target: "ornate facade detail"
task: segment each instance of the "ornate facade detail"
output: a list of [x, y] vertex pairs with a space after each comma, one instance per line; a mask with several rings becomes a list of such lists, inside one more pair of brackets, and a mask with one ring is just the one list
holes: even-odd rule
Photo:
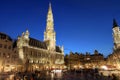
[[115, 69], [120, 69], [120, 30], [118, 25], [115, 19], [113, 19], [113, 30], [112, 28], [113, 32], [114, 45], [114, 49], [111, 55], [110, 53], [107, 58], [107, 65], [108, 65], [112, 66], [110, 67], [114, 69], [117, 68]]
[[115, 20], [114, 18], [113, 23], [113, 30], [112, 28], [113, 32], [114, 45], [114, 49], [120, 48], [120, 31], [119, 26], [118, 26], [116, 21]]
[[14, 69], [16, 68], [14, 67], [18, 64], [17, 63], [19, 57], [17, 53], [16, 48], [14, 48], [14, 44], [13, 46], [14, 42], [13, 39], [9, 36], [6, 34], [0, 32], [0, 72], [3, 72], [1, 71], [5, 72], [9, 70], [12, 71]]
[[52, 11], [51, 4], [49, 4], [48, 15], [47, 13], [47, 18], [46, 31], [44, 33], [44, 40], [47, 44], [48, 47], [47, 48], [48, 50], [55, 51], [56, 47], [55, 48], [56, 42], [56, 34], [54, 30], [54, 26], [53, 17]]
[[[16, 41], [15, 39], [14, 43], [11, 38], [5, 34], [0, 33], [0, 60], [3, 62], [0, 62], [1, 66], [4, 62], [5, 64], [3, 65], [10, 65], [14, 62], [16, 62], [16, 64], [14, 68], [18, 71], [31, 70], [29, 71], [36, 70], [50, 69], [55, 68], [63, 68], [64, 66], [64, 47], [62, 46], [63, 47], [56, 46], [56, 34], [54, 30], [53, 16], [52, 11], [51, 4], [49, 4], [49, 7], [47, 16], [46, 31], [44, 33], [44, 41], [41, 41], [30, 37], [30, 34], [28, 30], [24, 31], [20, 37], [19, 35]], [[4, 59], [7, 58], [7, 60]], [[4, 48], [3, 46], [4, 44]]]
[[63, 67], [64, 63], [64, 50], [63, 46], [61, 47], [56, 46], [56, 35], [54, 30], [53, 17], [51, 6], [51, 4], [49, 4], [49, 6], [47, 18], [46, 31], [44, 33], [44, 41], [40, 41], [30, 37], [29, 35], [30, 35], [29, 31], [27, 29], [25, 33], [24, 31], [21, 36], [18, 37], [17, 44], [17, 48], [19, 56], [19, 57], [23, 62], [23, 63], [27, 70], [28, 69], [33, 70], [31, 69], [36, 69], [36, 67], [37, 65], [37, 68], [42, 69], [46, 67], [48, 68], [52, 68], [53, 66], [58, 68]]
[[19, 35], [17, 42], [17, 47], [20, 59], [22, 59], [23, 61], [24, 57], [23, 48], [24, 46], [28, 46], [29, 44], [29, 31], [27, 29], [25, 33], [23, 31], [21, 38]]
[[70, 54], [65, 56], [65, 65], [70, 69], [78, 69], [85, 68], [92, 69], [97, 68], [101, 68], [101, 66], [106, 64], [106, 62], [104, 58], [103, 54], [99, 53], [96, 49], [94, 52], [94, 54], [91, 54], [86, 52], [86, 54], [80, 53], [74, 52], [76, 53], [70, 52]]

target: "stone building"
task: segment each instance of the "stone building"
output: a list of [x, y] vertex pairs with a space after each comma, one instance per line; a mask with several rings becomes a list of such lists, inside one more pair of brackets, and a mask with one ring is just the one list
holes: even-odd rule
[[[2, 70], [6, 69], [7, 71], [14, 70], [12, 69], [19, 71], [23, 71], [27, 70], [31, 71], [36, 70], [50, 69], [59, 68], [63, 68], [64, 66], [64, 47], [56, 46], [56, 32], [54, 30], [54, 23], [52, 11], [51, 4], [49, 4], [48, 15], [47, 13], [46, 29], [44, 33], [44, 41], [41, 41], [34, 38], [30, 37], [30, 33], [27, 29], [25, 32], [24, 31], [20, 37], [19, 35], [17, 39], [13, 41], [12, 38], [7, 35], [3, 33], [0, 33], [0, 65], [3, 65], [1, 66], [0, 67], [1, 72]], [[11, 70], [7, 70], [8, 68]]]
[[120, 48], [120, 30], [118, 25], [115, 19], [113, 21], [113, 29], [112, 27], [113, 33], [114, 45], [114, 49], [116, 49]]
[[23, 63], [24, 70], [25, 69], [33, 70], [37, 69], [41, 70], [44, 69], [61, 68], [65, 67], [64, 66], [64, 49], [62, 45], [62, 47], [56, 46], [56, 34], [54, 30], [54, 23], [52, 11], [51, 4], [49, 4], [49, 7], [47, 17], [46, 29], [44, 33], [44, 41], [40, 41], [36, 39], [30, 37], [30, 33], [27, 29], [25, 33], [24, 31], [21, 36], [18, 37], [16, 46], [18, 54], [19, 54], [19, 57]]
[[107, 60], [107, 65], [111, 65], [114, 69], [114, 67], [118, 69], [120, 69], [120, 30], [118, 25], [115, 19], [113, 19], [113, 29], [112, 27], [113, 33], [113, 39], [114, 43], [113, 41], [114, 45], [114, 46], [112, 54], [108, 55]]
[[0, 71], [7, 71], [15, 69], [16, 64], [17, 66], [18, 56], [16, 50], [14, 48], [13, 43], [14, 43], [11, 37], [4, 33], [0, 33]]
[[114, 69], [119, 69], [120, 71], [120, 49], [115, 49], [117, 50], [114, 50], [112, 54], [108, 55], [107, 60], [107, 65], [112, 66], [109, 68]]
[[102, 54], [98, 53], [97, 49], [96, 51], [95, 49], [94, 54], [87, 53], [85, 54], [79, 53], [75, 52], [77, 53], [70, 52], [70, 54], [65, 56], [65, 62], [66, 64], [65, 65], [70, 69], [76, 69], [74, 68], [78, 69], [83, 68], [89, 68], [89, 69], [93, 68], [91, 69], [95, 68], [99, 68], [103, 65], [105, 65], [106, 61], [104, 60], [104, 56]]

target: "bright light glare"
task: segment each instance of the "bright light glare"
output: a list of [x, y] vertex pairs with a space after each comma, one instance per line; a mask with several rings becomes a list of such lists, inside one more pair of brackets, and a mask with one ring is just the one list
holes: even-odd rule
[[57, 73], [61, 73], [63, 71], [61, 70], [54, 70], [51, 72]]
[[102, 69], [107, 70], [108, 70], [107, 66], [101, 66]]

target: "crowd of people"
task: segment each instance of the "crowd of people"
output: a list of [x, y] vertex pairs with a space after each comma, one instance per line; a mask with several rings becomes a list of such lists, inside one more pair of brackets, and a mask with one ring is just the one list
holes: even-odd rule
[[120, 80], [118, 75], [117, 77], [115, 74], [110, 74], [107, 76], [103, 75], [103, 73], [99, 73], [99, 71], [97, 70], [85, 69], [87, 70], [72, 70], [65, 74], [64, 76], [66, 79], [67, 80], [67, 79], [72, 80]]
[[99, 71], [97, 70], [83, 69], [85, 70], [77, 70], [73, 69], [75, 70], [70, 70], [63, 72], [58, 72], [44, 71], [36, 71], [30, 72], [26, 71], [24, 72], [19, 72], [11, 74], [10, 76], [6, 78], [7, 79], [1, 78], [0, 80], [120, 80], [115, 74], [109, 74], [108, 76], [104, 76], [103, 73], [99, 73]]

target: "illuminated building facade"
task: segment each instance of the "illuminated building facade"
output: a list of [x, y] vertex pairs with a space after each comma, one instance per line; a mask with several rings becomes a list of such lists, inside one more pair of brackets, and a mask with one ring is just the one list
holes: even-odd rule
[[70, 52], [70, 54], [65, 56], [65, 60], [66, 66], [70, 69], [74, 69], [77, 68], [75, 69], [86, 68], [91, 68], [89, 69], [99, 68], [106, 63], [106, 62], [103, 55], [97, 52], [99, 51], [95, 50], [94, 54], [87, 53], [85, 54], [79, 53], [75, 52], [77, 53]]
[[116, 49], [120, 48], [120, 30], [118, 25], [115, 19], [113, 21], [113, 27], [112, 31], [113, 29], [113, 33], [114, 45], [114, 49]]
[[0, 71], [9, 71], [15, 69], [16, 64], [17, 66], [18, 56], [16, 50], [14, 48], [14, 44], [13, 46], [14, 43], [11, 37], [6, 34], [2, 33], [0, 33]]
[[109, 55], [108, 54], [107, 63], [109, 65], [115, 66], [115, 68], [120, 69], [120, 30], [118, 25], [115, 19], [113, 19], [113, 29], [112, 27], [113, 33], [114, 47], [113, 53]]
[[44, 41], [40, 41], [30, 37], [29, 35], [30, 35], [29, 31], [27, 30], [25, 30], [27, 31], [22, 33], [22, 36], [19, 36], [17, 42], [17, 51], [19, 55], [19, 57], [22, 61], [24, 65], [23, 67], [25, 67], [25, 68], [30, 70], [39, 69], [44, 69], [59, 68], [63, 68], [64, 62], [64, 50], [63, 46], [61, 47], [56, 46], [56, 34], [54, 30], [54, 26], [53, 17], [51, 5], [50, 3], [49, 6], [47, 17], [47, 20], [46, 29], [44, 33]]
[[[54, 30], [54, 23], [52, 11], [51, 4], [49, 4], [49, 7], [47, 17], [46, 29], [44, 33], [44, 41], [40, 41], [31, 37], [30, 38], [30, 33], [27, 29], [25, 32], [23, 32], [21, 36], [18, 36], [17, 40], [14, 40], [14, 41], [7, 35], [3, 33], [0, 33], [0, 71], [4, 71], [5, 70], [10, 71], [14, 69], [15, 72], [15, 70], [19, 71], [30, 70], [30, 71], [37, 70], [49, 69], [58, 68], [63, 68], [64, 66], [64, 47], [56, 46], [56, 34]], [[7, 70], [8, 69], [10, 70]]]
[[70, 54], [65, 56], [65, 62], [67, 67], [71, 69], [75, 69], [76, 67], [76, 69], [83, 68], [101, 68], [101, 70], [103, 66], [106, 66], [108, 70], [109, 69], [120, 69], [120, 30], [118, 25], [115, 19], [113, 19], [113, 26], [112, 31], [113, 29], [113, 33], [112, 36], [113, 34], [114, 45], [114, 49], [112, 54], [108, 55], [107, 59], [106, 57], [105, 59], [103, 55], [98, 53], [99, 52], [95, 50], [94, 54], [92, 55], [88, 53], [84, 54], [74, 53], [71, 52]]

